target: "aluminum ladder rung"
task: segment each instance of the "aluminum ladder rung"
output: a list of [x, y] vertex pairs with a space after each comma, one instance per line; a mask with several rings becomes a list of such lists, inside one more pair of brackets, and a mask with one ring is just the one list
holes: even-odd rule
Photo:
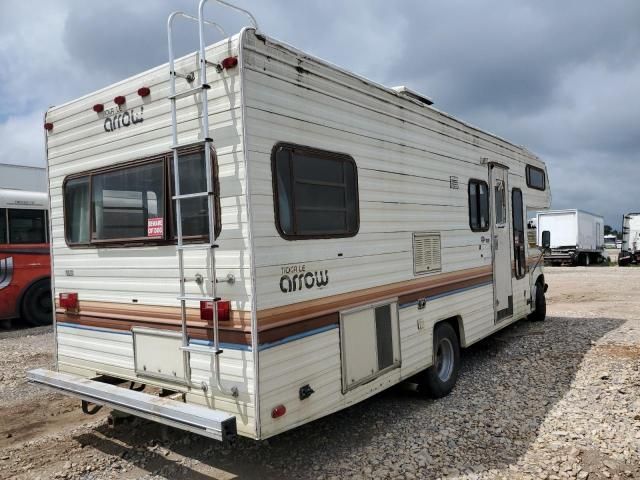
[[203, 244], [194, 244], [178, 245], [175, 247], [179, 250], [187, 251], [188, 250], [212, 250], [210, 249], [218, 248], [218, 244], [212, 244], [207, 243]]
[[181, 295], [183, 296], [178, 296], [177, 299], [183, 301], [201, 301], [214, 302], [218, 302], [222, 299], [219, 297], [215, 297], [203, 295]]
[[207, 90], [211, 88], [209, 84], [204, 83], [198, 86], [169, 96], [168, 98], [171, 100], [175, 100], [196, 94], [202, 92], [203, 90]]
[[214, 192], [208, 192], [204, 191], [206, 192], [199, 192], [188, 194], [175, 195], [171, 197], [174, 200], [181, 200], [195, 198], [200, 198], [209, 196], [214, 194]]
[[170, 148], [173, 149], [182, 149], [192, 147], [201, 146], [207, 143], [213, 143], [213, 139], [208, 137], [206, 137], [206, 138], [192, 142], [190, 142], [182, 144], [176, 144], [171, 146]]

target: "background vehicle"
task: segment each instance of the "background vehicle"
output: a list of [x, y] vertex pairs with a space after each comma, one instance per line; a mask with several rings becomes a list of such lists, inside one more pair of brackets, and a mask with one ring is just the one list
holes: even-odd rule
[[603, 260], [604, 238], [603, 232], [604, 220], [602, 216], [575, 209], [549, 210], [537, 213], [537, 239], [540, 246], [542, 231], [551, 231], [551, 251], [545, 255], [545, 264], [554, 264], [569, 263], [575, 265], [589, 265]]
[[617, 247], [617, 237], [614, 235], [604, 235], [604, 248], [609, 249], [616, 249]]
[[[30, 379], [88, 400], [219, 439], [239, 434], [262, 440], [347, 407], [404, 380], [414, 379], [425, 394], [442, 397], [455, 386], [462, 349], [522, 318], [545, 319], [545, 282], [537, 255], [530, 259], [525, 230], [526, 210], [549, 208], [550, 189], [544, 161], [527, 150], [430, 107], [432, 101], [404, 87], [388, 88], [348, 72], [249, 28], [206, 49], [201, 35], [201, 51], [143, 73], [49, 110], [46, 116], [55, 271], [57, 371], [30, 371]], [[186, 401], [178, 402], [100, 382], [95, 373], [163, 388]], [[200, 2], [200, 32], [206, 26]]]
[[44, 325], [52, 322], [52, 305], [50, 285], [50, 254], [48, 238], [48, 197], [46, 193], [4, 189], [0, 189], [0, 316], [2, 320], [19, 318], [32, 325]]
[[622, 237], [621, 252], [618, 259], [619, 266], [623, 266], [631, 264], [636, 264], [640, 263], [640, 213], [630, 213], [623, 216]]

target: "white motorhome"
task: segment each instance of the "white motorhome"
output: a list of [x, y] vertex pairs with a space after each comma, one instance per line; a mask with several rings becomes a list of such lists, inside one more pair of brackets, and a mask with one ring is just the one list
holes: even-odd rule
[[620, 266], [625, 266], [633, 263], [635, 264], [640, 263], [640, 213], [630, 213], [623, 216], [621, 253], [618, 258], [618, 262]]
[[538, 245], [542, 244], [542, 232], [549, 231], [551, 240], [551, 251], [545, 254], [545, 263], [550, 264], [570, 263], [574, 265], [587, 265], [601, 261], [604, 247], [604, 220], [602, 216], [596, 215], [578, 209], [567, 209], [563, 210], [550, 210], [537, 213], [537, 237]]
[[[30, 371], [29, 379], [89, 401], [219, 439], [242, 435], [261, 440], [343, 409], [409, 378], [434, 397], [445, 395], [454, 387], [459, 365], [459, 350], [524, 317], [544, 318], [546, 286], [538, 254], [529, 255], [525, 231], [526, 210], [549, 208], [550, 193], [545, 164], [529, 151], [433, 108], [428, 99], [405, 88], [386, 88], [259, 33], [254, 25], [194, 53], [49, 110], [46, 115], [56, 309], [56, 369]], [[140, 392], [114, 385], [113, 378], [160, 388], [172, 397], [156, 397], [149, 388]], [[199, 7], [200, 29], [205, 29], [202, 0]], [[169, 25], [184, 16], [172, 14]]]

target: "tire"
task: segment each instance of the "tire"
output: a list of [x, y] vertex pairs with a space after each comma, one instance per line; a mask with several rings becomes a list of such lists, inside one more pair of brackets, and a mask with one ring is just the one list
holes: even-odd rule
[[580, 263], [584, 266], [590, 266], [591, 260], [590, 254], [586, 253], [585, 253], [583, 254], [582, 255], [582, 263]]
[[449, 323], [444, 322], [436, 325], [434, 331], [434, 343], [433, 347], [434, 357], [434, 364], [419, 375], [418, 380], [418, 391], [432, 398], [440, 398], [449, 394], [455, 385], [459, 373], [460, 359], [460, 349], [458, 337], [454, 329]]
[[41, 326], [51, 324], [53, 319], [52, 309], [51, 288], [51, 284], [49, 279], [43, 279], [30, 286], [22, 299], [21, 312], [23, 320], [30, 325], [35, 326]]
[[536, 284], [535, 305], [535, 309], [529, 316], [530, 321], [544, 321], [546, 317], [546, 298], [543, 285], [539, 283]]

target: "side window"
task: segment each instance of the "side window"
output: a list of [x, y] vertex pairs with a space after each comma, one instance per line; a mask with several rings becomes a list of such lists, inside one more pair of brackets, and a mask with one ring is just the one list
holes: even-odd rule
[[545, 172], [541, 169], [527, 164], [526, 169], [526, 182], [528, 187], [535, 189], [544, 191], [546, 187], [546, 183]]
[[512, 189], [512, 206], [513, 228], [514, 259], [515, 263], [515, 275], [517, 279], [523, 278], [526, 272], [525, 236], [524, 224], [523, 201], [521, 189]]
[[9, 242], [13, 244], [46, 243], [46, 210], [9, 209], [8, 213], [9, 221]]
[[5, 208], [0, 208], [0, 244], [8, 243], [7, 242], [7, 212]]
[[485, 181], [470, 179], [468, 186], [469, 208], [469, 223], [471, 230], [475, 232], [486, 231], [489, 229], [489, 206], [488, 185]]
[[274, 149], [272, 156], [272, 170], [274, 182], [274, 200], [276, 212], [276, 225], [281, 235], [287, 239], [342, 237], [354, 236], [359, 228], [359, 207], [356, 164], [350, 156], [303, 147], [284, 144], [279, 144]]

